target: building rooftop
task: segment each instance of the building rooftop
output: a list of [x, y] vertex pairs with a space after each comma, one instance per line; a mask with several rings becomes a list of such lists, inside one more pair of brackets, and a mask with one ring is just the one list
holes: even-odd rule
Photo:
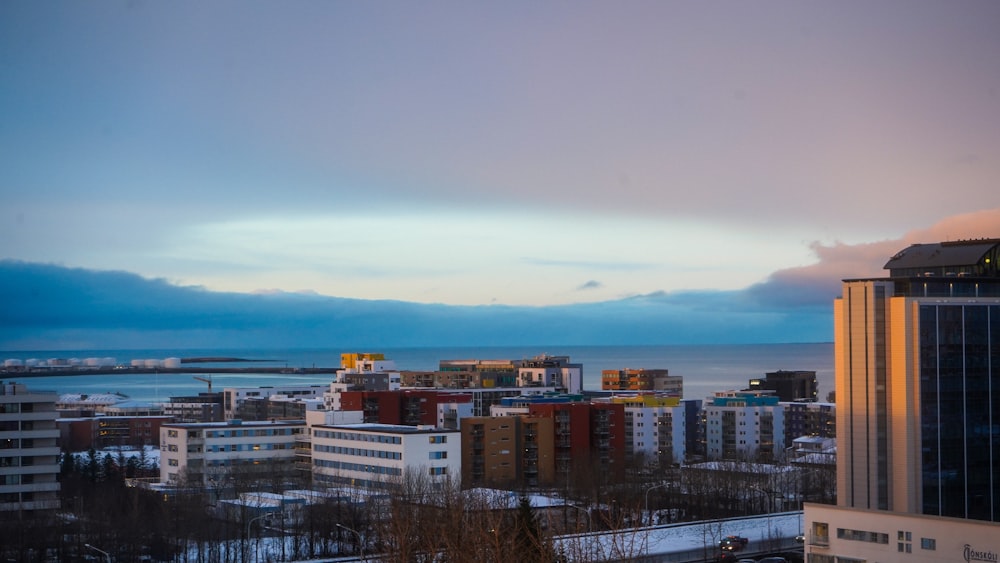
[[416, 426], [374, 423], [359, 423], [357, 424], [338, 424], [325, 426], [329, 428], [335, 428], [349, 430], [357, 430], [373, 432], [400, 434], [439, 433], [456, 433], [460, 431], [456, 430], [441, 429], [433, 426]]
[[910, 276], [974, 276], [997, 277], [1000, 273], [997, 264], [997, 257], [1000, 252], [1000, 238], [921, 244], [914, 244], [900, 251], [885, 264], [884, 268], [890, 270], [891, 277]]

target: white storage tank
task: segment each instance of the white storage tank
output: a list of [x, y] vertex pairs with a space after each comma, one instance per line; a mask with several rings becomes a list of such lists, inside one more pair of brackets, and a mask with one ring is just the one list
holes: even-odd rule
[[163, 367], [168, 368], [181, 368], [181, 359], [176, 357], [171, 357], [163, 360]]
[[161, 367], [162, 363], [160, 359], [145, 359], [145, 367], [148, 369], [153, 369]]
[[130, 365], [134, 368], [140, 368], [145, 367], [145, 364], [146, 360], [142, 359], [132, 359], [130, 363]]
[[6, 359], [4, 362], [4, 367], [9, 369], [10, 368], [18, 368], [23, 366], [22, 360], [18, 359]]

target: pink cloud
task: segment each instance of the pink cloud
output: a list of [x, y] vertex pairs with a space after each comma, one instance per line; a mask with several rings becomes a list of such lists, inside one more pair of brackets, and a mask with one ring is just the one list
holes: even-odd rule
[[819, 262], [806, 266], [779, 270], [771, 274], [767, 280], [748, 289], [749, 293], [764, 303], [792, 305], [818, 305], [828, 303], [840, 293], [842, 279], [885, 277], [889, 273], [882, 268], [889, 258], [901, 250], [913, 244], [986, 238], [1000, 238], [1000, 208], [964, 214], [950, 216], [927, 228], [910, 231], [900, 238], [853, 245], [836, 242], [829, 246], [816, 241], [810, 245]]

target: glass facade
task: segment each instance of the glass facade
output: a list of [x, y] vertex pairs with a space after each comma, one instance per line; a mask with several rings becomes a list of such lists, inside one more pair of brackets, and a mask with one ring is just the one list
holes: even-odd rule
[[1000, 521], [1000, 305], [943, 303], [920, 305], [919, 314], [921, 440], [923, 513], [927, 514], [993, 521]]

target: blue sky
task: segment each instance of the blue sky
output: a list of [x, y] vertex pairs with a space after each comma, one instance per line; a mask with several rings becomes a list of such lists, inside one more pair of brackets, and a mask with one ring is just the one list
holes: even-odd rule
[[995, 2], [502, 2], [3, 2], [0, 13], [0, 259], [98, 271], [122, 271], [179, 286], [229, 293], [295, 292], [342, 298], [467, 306], [492, 305], [546, 307], [677, 296], [739, 294], [765, 305], [782, 296], [812, 305], [829, 303], [841, 278], [878, 274], [887, 257], [909, 243], [1000, 235], [1000, 5]]

